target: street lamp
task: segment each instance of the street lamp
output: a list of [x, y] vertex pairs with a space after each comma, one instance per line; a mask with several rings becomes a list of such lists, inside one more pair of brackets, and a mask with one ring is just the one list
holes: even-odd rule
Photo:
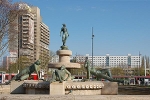
[[146, 57], [145, 55], [144, 64], [144, 71], [146, 77]]
[[139, 50], [139, 66], [138, 71], [140, 76], [140, 73], [139, 68], [141, 67], [140, 63], [141, 57], [140, 58], [141, 55]]
[[93, 26], [92, 29], [92, 69], [93, 67], [93, 37], [94, 39], [93, 30]]

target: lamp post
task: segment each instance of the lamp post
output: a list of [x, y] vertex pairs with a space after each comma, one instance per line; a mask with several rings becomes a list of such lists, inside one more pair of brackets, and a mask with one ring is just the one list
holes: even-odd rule
[[92, 69], [93, 67], [93, 37], [94, 39], [93, 30], [93, 26], [92, 29]]
[[145, 55], [144, 64], [144, 74], [146, 77], [146, 57]]
[[18, 28], [18, 72], [19, 74], [20, 66], [20, 49], [21, 45], [20, 47], [21, 43], [20, 44], [21, 40], [21, 38], [20, 40], [21, 36], [21, 32], [20, 29], [22, 29], [21, 26], [20, 22], [21, 23], [19, 19], [18, 20], [19, 25]]
[[20, 62], [20, 32], [18, 32], [18, 72], [19, 74], [19, 70], [20, 64], [19, 66]]
[[140, 63], [141, 57], [140, 58], [141, 55], [139, 50], [139, 64], [138, 71], [140, 76], [140, 73], [139, 68], [141, 67]]

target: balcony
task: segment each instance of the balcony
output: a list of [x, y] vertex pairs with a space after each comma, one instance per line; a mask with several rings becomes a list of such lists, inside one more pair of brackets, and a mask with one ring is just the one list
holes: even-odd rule
[[22, 31], [23, 34], [27, 34], [29, 32], [27, 31]]
[[29, 36], [28, 33], [24, 33], [23, 35], [22, 33], [22, 38], [24, 38], [28, 39]]
[[29, 30], [29, 28], [24, 28], [21, 30]]
[[29, 40], [26, 38], [21, 39], [24, 41], [25, 41]]

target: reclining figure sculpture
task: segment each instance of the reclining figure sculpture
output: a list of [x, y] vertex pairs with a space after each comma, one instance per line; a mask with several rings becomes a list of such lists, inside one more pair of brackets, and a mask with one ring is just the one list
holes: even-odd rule
[[50, 83], [57, 81], [60, 81], [61, 84], [63, 81], [69, 81], [67, 80], [71, 79], [71, 73], [66, 69], [64, 65], [63, 64], [60, 68], [55, 70], [52, 75], [52, 81], [51, 79]]
[[17, 81], [21, 81], [27, 79], [29, 76], [30, 78], [30, 75], [34, 72], [36, 72], [38, 76], [38, 80], [39, 79], [39, 75], [38, 71], [40, 70], [40, 65], [39, 67], [40, 63], [40, 60], [38, 60], [31, 65], [32, 66], [27, 67], [21, 71], [19, 73], [6, 83], [7, 84], [8, 84], [12, 81], [14, 80]]
[[84, 66], [87, 70], [87, 79], [91, 78], [90, 77], [90, 73], [91, 74], [95, 76], [97, 80], [104, 79], [108, 80], [112, 82], [116, 82], [123, 83], [123, 81], [121, 80], [117, 80], [112, 78], [111, 71], [108, 69], [102, 69], [96, 70], [95, 68], [91, 68], [90, 63], [88, 59], [88, 57], [86, 57], [85, 61]]

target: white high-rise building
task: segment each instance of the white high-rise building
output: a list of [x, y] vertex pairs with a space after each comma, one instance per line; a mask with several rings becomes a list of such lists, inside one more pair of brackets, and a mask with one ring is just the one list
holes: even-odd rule
[[[105, 55], [107, 56], [93, 56], [93, 66], [106, 67], [131, 67], [129, 68], [139, 67], [140, 64], [141, 66], [141, 56], [133, 56], [130, 54], [129, 54], [126, 56], [111, 56], [108, 54]], [[77, 62], [83, 62], [85, 61], [85, 57], [89, 57], [88, 58], [92, 63], [92, 56], [91, 56], [88, 54], [84, 55], [86, 56], [80, 56], [82, 55], [78, 56], [78, 55], [73, 57], [74, 60], [75, 58]]]

